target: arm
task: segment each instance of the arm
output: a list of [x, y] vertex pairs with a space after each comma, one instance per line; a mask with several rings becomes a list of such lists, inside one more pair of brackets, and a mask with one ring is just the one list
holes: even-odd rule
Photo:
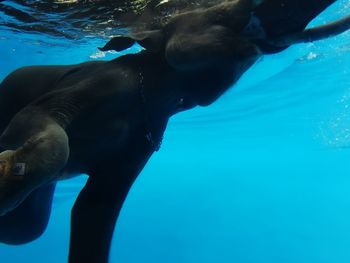
[[144, 136], [139, 135], [130, 139], [130, 143], [122, 153], [119, 149], [114, 153], [104, 154], [106, 155], [99, 154], [99, 158], [104, 160], [90, 165], [98, 168], [91, 168], [89, 173], [90, 177], [85, 186], [79, 195], [73, 207], [71, 214], [71, 231], [69, 255], [69, 263], [79, 263], [83, 262], [96, 263], [107, 263], [115, 224], [125, 199], [134, 181], [147, 162], [152, 152]]
[[108, 261], [110, 247], [115, 224], [123, 203], [133, 181], [116, 181], [100, 177], [110, 177], [112, 172], [108, 174], [98, 173], [89, 178], [87, 183], [79, 195], [75, 203], [71, 213], [71, 231], [69, 257], [69, 263], [79, 263], [83, 262], [98, 263], [107, 263]]

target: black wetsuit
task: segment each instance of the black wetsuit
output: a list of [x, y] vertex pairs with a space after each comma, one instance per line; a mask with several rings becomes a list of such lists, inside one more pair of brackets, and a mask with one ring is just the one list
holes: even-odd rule
[[[268, 38], [274, 38], [288, 33], [297, 32], [303, 30], [311, 20], [337, 0], [267, 0], [254, 11], [254, 15], [259, 18]], [[33, 239], [41, 234], [45, 228], [48, 220], [51, 207], [51, 203], [54, 185], [34, 191], [27, 200], [20, 205], [16, 210], [9, 213], [5, 216], [0, 218], [0, 238], [11, 239], [13, 243], [22, 243]], [[274, 47], [265, 43], [262, 39], [259, 44], [264, 52], [271, 53], [279, 52], [287, 47]], [[36, 211], [29, 213], [27, 211]], [[21, 231], [13, 231], [17, 229]]]

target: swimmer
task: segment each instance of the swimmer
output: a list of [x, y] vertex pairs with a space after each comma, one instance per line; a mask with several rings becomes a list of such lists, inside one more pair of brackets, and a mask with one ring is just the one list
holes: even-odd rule
[[97, 61], [67, 66], [36, 66], [20, 68], [5, 78], [0, 87], [0, 188], [0, 242], [15, 245], [27, 243], [39, 237], [45, 230], [50, 214], [52, 198], [56, 182], [85, 172], [89, 177], [72, 208], [69, 259], [69, 263], [108, 263], [111, 240], [118, 215], [129, 190], [153, 153], [159, 150], [169, 118], [177, 113], [198, 106], [208, 106], [217, 100], [252, 65], [264, 54], [279, 52], [294, 43], [317, 40], [342, 32], [350, 26], [347, 19], [305, 31], [307, 24], [336, 0], [273, 0], [259, 1], [243, 0], [238, 1], [225, 1], [209, 8], [190, 11], [175, 16], [159, 29], [134, 33], [128, 36], [120, 36], [111, 40], [102, 50], [121, 50], [137, 42], [146, 48], [141, 53], [125, 55], [110, 61]]

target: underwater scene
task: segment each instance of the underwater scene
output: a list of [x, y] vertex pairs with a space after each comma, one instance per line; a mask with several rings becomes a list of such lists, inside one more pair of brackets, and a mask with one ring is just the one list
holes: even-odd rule
[[[154, 153], [134, 183], [123, 205], [114, 231], [109, 262], [130, 263], [346, 263], [350, 261], [350, 30], [342, 34], [319, 41], [294, 45], [281, 52], [260, 57], [227, 92], [207, 108], [199, 106], [172, 116], [169, 121], [160, 150]], [[147, 1], [127, 1], [123, 4], [115, 4], [110, 1], [51, 1], [7, 0], [0, 2], [0, 81], [17, 68], [32, 65], [69, 65], [88, 61], [111, 60], [127, 54], [138, 53], [143, 48], [137, 44], [121, 52], [98, 50], [110, 37], [124, 32], [123, 22], [134, 18], [125, 14], [131, 11], [136, 17]], [[71, 179], [58, 182], [54, 196], [50, 218], [46, 231], [38, 238], [23, 245], [9, 245], [0, 243], [0, 263], [7, 263], [60, 263], [67, 262], [70, 238], [70, 217], [73, 204], [88, 178], [84, 173]], [[311, 22], [308, 27], [323, 25], [350, 14], [350, 0], [338, 0]], [[110, 162], [111, 171], [118, 164]]]

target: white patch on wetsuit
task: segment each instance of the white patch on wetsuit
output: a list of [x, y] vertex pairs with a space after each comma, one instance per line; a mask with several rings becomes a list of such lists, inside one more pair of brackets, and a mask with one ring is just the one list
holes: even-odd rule
[[24, 176], [25, 172], [25, 170], [26, 164], [24, 163], [15, 163], [12, 169], [12, 171], [13, 175], [18, 176]]

